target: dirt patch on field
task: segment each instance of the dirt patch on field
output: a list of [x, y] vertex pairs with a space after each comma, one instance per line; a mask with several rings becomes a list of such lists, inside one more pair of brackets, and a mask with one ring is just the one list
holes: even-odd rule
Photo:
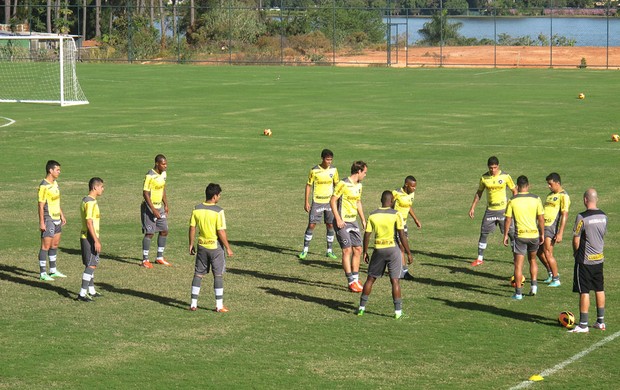
[[[414, 47], [393, 49], [390, 58], [391, 66], [395, 67], [416, 66], [441, 66], [524, 67], [564, 67], [568, 68], [579, 67], [584, 59], [587, 67], [600, 68], [620, 68], [620, 48], [616, 47], [607, 48], [603, 47], [550, 47], [518, 46], [460, 46], [456, 47]], [[361, 54], [342, 55], [336, 54], [336, 63], [345, 66], [370, 66], [388, 63], [386, 51], [366, 51]]]

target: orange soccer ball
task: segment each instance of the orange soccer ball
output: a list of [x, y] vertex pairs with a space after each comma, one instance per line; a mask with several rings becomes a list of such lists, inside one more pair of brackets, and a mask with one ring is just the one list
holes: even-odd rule
[[612, 134], [611, 139], [612, 142], [619, 142], [620, 140], [620, 135], [616, 134]]

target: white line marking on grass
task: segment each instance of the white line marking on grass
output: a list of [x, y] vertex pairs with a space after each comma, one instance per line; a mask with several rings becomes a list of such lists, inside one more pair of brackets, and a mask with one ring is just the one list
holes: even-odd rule
[[458, 148], [467, 147], [465, 148], [480, 147], [484, 148], [495, 147], [499, 148], [503, 147], [513, 149], [517, 148], [530, 149], [532, 148], [537, 149], [553, 149], [551, 150], [560, 149], [587, 150], [603, 150], [607, 151], [609, 150], [620, 151], [620, 149], [612, 149], [600, 147], [590, 147], [568, 146], [556, 146], [534, 145], [510, 145], [506, 144], [502, 145], [498, 144], [490, 144], [486, 145], [480, 144], [471, 145], [458, 143], [418, 143], [418, 145], [431, 146], [460, 147]]
[[8, 123], [0, 125], [0, 129], [2, 127], [7, 127], [11, 125], [16, 122], [16, 121], [6, 117], [0, 117], [2, 119], [8, 120], [7, 121]]
[[503, 69], [505, 70], [500, 70], [488, 71], [479, 73], [475, 73], [474, 76], [490, 74], [497, 73], [502, 73], [507, 71], [507, 69]]
[[[575, 355], [551, 368], [542, 371], [539, 375], [545, 378], [561, 370], [568, 365], [577, 361], [588, 354], [592, 352], [598, 348], [612, 341], [616, 338], [620, 336], [620, 331], [619, 331], [599, 341], [588, 348], [580, 352]], [[527, 380], [520, 383], [520, 384], [510, 388], [510, 390], [524, 389], [537, 382], [531, 380]]]

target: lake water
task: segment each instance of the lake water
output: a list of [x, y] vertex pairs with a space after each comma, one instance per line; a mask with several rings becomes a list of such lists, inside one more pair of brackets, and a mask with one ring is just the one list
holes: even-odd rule
[[[556, 35], [576, 40], [576, 46], [620, 46], [620, 19], [616, 18], [570, 17], [525, 17], [521, 18], [513, 17], [496, 18], [490, 17], [450, 17], [450, 22], [459, 22], [463, 24], [459, 32], [462, 36], [479, 39], [486, 38], [493, 40], [501, 34], [507, 34], [514, 38], [525, 36], [529, 36], [535, 41], [540, 34], [548, 36]], [[422, 38], [418, 31], [431, 18], [423, 17], [412, 17], [408, 18], [392, 17], [390, 22], [399, 26], [392, 26], [392, 34], [404, 35], [408, 26], [408, 43], [413, 44]], [[389, 19], [383, 19], [387, 23]]]

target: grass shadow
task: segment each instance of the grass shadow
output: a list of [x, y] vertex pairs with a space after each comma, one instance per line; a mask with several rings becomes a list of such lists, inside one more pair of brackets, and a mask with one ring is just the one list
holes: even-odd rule
[[[342, 264], [340, 260], [334, 260], [330, 261], [326, 260], [302, 260], [297, 258], [299, 263], [300, 264], [306, 266], [317, 268], [319, 267], [340, 270], [342, 269]], [[307, 255], [310, 256], [310, 253]]]
[[[100, 255], [100, 259], [105, 260], [111, 260], [124, 263], [131, 264], [135, 264], [140, 265], [142, 261], [140, 258], [122, 257], [104, 253]], [[72, 255], [81, 256], [81, 250], [72, 248], [58, 247], [63, 252]]]
[[469, 275], [482, 277], [495, 280], [500, 280], [505, 282], [510, 277], [499, 276], [491, 273], [479, 271], [478, 268], [465, 267], [457, 266], [453, 266], [442, 264], [425, 263], [421, 263], [420, 265], [444, 268], [450, 271], [451, 274], [460, 273]]
[[[38, 273], [31, 272], [18, 267], [9, 266], [0, 264], [0, 280], [20, 284], [27, 286], [41, 289], [54, 292], [66, 298], [73, 299], [74, 295], [68, 289], [52, 284], [54, 282], [47, 282], [39, 281], [38, 277], [30, 279], [34, 275], [33, 274], [38, 276]], [[28, 279], [21, 277], [25, 275]], [[17, 276], [10, 274], [16, 274]]]
[[233, 246], [243, 247], [256, 249], [273, 253], [284, 254], [296, 254], [295, 251], [285, 247], [279, 247], [261, 243], [249, 241], [228, 241]]
[[321, 298], [296, 292], [280, 290], [270, 287], [259, 287], [269, 294], [289, 299], [302, 301], [321, 305], [334, 310], [346, 313], [353, 313], [357, 308], [357, 306], [349, 302], [344, 302], [332, 299]]
[[494, 292], [489, 291], [483, 287], [479, 285], [472, 284], [452, 281], [446, 281], [428, 278], [414, 277], [413, 281], [418, 283], [425, 284], [431, 286], [455, 288], [464, 290], [477, 292], [488, 295], [500, 296], [505, 296], [505, 294]]
[[142, 291], [124, 288], [119, 288], [107, 283], [96, 283], [96, 286], [106, 291], [111, 293], [115, 293], [123, 295], [131, 296], [151, 301], [168, 306], [172, 307], [185, 309], [189, 306], [189, 302], [180, 301], [176, 299]]
[[441, 302], [448, 306], [458, 309], [484, 312], [502, 317], [509, 318], [525, 322], [532, 322], [542, 324], [544, 325], [557, 327], [557, 322], [556, 320], [534, 314], [521, 312], [499, 308], [495, 306], [481, 304], [476, 302], [458, 301], [454, 301], [441, 298], [429, 297], [429, 299]]
[[233, 268], [228, 268], [227, 266], [226, 272], [237, 275], [249, 276], [255, 278], [273, 281], [278, 281], [290, 283], [317, 287], [324, 288], [328, 288], [337, 290], [341, 290], [345, 287], [336, 284], [320, 281], [312, 281], [290, 276], [286, 276], [268, 273], [264, 273], [259, 271]]

